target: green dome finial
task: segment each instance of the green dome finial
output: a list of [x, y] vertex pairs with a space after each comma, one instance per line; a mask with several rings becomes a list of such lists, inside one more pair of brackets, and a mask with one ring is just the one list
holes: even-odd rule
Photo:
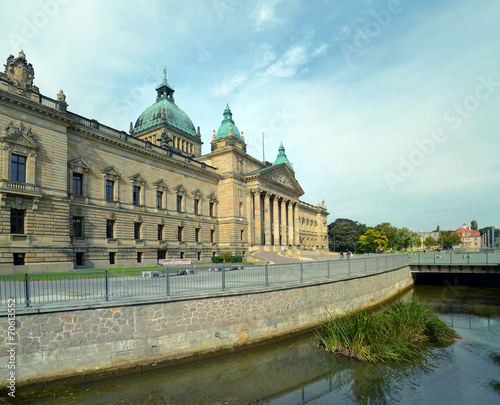
[[277, 165], [285, 163], [291, 170], [291, 167], [292, 169], [291, 164], [287, 157], [285, 153], [285, 149], [281, 141], [280, 146], [278, 151], [278, 155], [274, 163], [274, 165]]
[[241, 139], [240, 133], [234, 122], [232, 117], [232, 113], [228, 104], [227, 104], [225, 109], [223, 113], [223, 119], [219, 128], [217, 132], [216, 138], [218, 139], [223, 137], [232, 135], [237, 137], [237, 138]]

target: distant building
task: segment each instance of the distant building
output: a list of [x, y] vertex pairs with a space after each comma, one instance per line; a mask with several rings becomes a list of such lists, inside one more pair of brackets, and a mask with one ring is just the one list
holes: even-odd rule
[[438, 240], [441, 236], [441, 232], [419, 232], [421, 241], [421, 244], [422, 248], [425, 248], [424, 241], [429, 237], [431, 237], [436, 240], [436, 244], [433, 246], [431, 246], [431, 248], [435, 248], [439, 246], [438, 241], [437, 243]]
[[474, 230], [464, 224], [464, 225], [455, 232], [460, 235], [462, 241], [460, 245], [460, 249], [481, 249], [481, 238], [479, 230]]

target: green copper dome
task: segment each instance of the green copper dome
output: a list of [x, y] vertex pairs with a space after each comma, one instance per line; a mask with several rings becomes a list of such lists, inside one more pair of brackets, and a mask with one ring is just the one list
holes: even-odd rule
[[229, 135], [231, 130], [233, 135], [240, 139], [241, 139], [241, 135], [232, 118], [232, 112], [227, 104], [223, 114], [224, 117], [218, 130], [216, 136], [217, 139], [224, 137]]
[[133, 134], [135, 135], [154, 127], [164, 123], [190, 136], [196, 137], [196, 133], [195, 128], [191, 120], [183, 110], [176, 105], [173, 96], [174, 90], [169, 84], [166, 79], [166, 70], [164, 70], [164, 80], [156, 89], [157, 93], [156, 102], [145, 110], [139, 117], [136, 122], [134, 127]]
[[282, 143], [281, 142], [279, 149], [278, 155], [274, 163], [274, 165], [278, 165], [284, 163], [286, 163], [289, 168], [291, 169], [291, 164], [287, 157], [285, 153], [285, 148], [284, 148]]

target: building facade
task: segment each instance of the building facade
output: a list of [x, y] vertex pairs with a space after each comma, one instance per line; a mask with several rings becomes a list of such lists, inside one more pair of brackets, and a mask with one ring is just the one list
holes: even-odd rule
[[459, 246], [460, 249], [468, 249], [475, 250], [481, 248], [481, 238], [479, 230], [474, 230], [464, 224], [461, 228], [459, 228], [456, 232], [461, 238], [461, 243]]
[[82, 268], [107, 268], [156, 264], [160, 258], [191, 258], [193, 262], [204, 261], [225, 251], [244, 256], [251, 250], [276, 250], [291, 246], [309, 249], [327, 247], [327, 210], [324, 202], [314, 206], [299, 200], [304, 193], [296, 179], [294, 170], [281, 144], [275, 163], [263, 162], [247, 154], [243, 132], [239, 131], [227, 105], [218, 131], [213, 132], [210, 153], [203, 155], [200, 128], [196, 129], [188, 115], [175, 104], [174, 91], [165, 76], [156, 90], [156, 101], [143, 112], [128, 132], [120, 131], [69, 111], [62, 89], [54, 100], [43, 95], [33, 83], [34, 70], [22, 51], [18, 57], [9, 56], [4, 73], [0, 73], [0, 273], [8, 273], [69, 270]]

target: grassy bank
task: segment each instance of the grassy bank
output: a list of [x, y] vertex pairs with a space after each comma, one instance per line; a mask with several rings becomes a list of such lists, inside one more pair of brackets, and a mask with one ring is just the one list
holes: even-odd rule
[[414, 359], [427, 350], [425, 342], [434, 342], [449, 343], [459, 336], [433, 313], [423, 302], [414, 296], [410, 302], [399, 301], [390, 305], [381, 313], [368, 315], [367, 311], [359, 310], [341, 318], [330, 317], [316, 332], [319, 347], [329, 352], [340, 353], [364, 361], [374, 362], [379, 361], [408, 361]]

